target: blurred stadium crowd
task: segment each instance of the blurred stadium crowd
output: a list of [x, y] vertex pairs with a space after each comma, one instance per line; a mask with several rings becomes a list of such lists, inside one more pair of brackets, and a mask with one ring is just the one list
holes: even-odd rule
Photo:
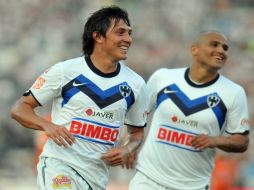
[[[102, 6], [114, 4], [119, 5], [127, 9], [129, 13], [133, 30], [133, 43], [125, 63], [135, 70], [147, 80], [150, 74], [162, 66], [170, 68], [188, 66], [191, 60], [189, 46], [194, 35], [200, 31], [212, 29], [224, 32], [230, 38], [230, 58], [222, 73], [243, 86], [247, 92], [250, 115], [250, 126], [254, 126], [254, 0], [187, 0], [123, 0], [119, 1], [107, 0], [103, 1], [77, 0], [7, 0], [0, 0], [0, 90], [0, 149], [0, 187], [4, 186], [11, 190], [14, 181], [14, 189], [22, 189], [21, 184], [27, 190], [34, 188], [35, 181], [33, 164], [38, 133], [21, 127], [9, 117], [10, 106], [30, 87], [35, 78], [47, 68], [57, 62], [81, 55], [81, 37], [85, 20], [90, 14]], [[231, 183], [232, 187], [254, 187], [254, 153], [253, 130], [250, 134], [250, 148], [245, 154], [226, 154], [220, 151], [217, 161], [220, 168], [216, 169], [217, 174], [214, 180]], [[115, 185], [123, 184], [115, 189], [125, 189], [133, 171], [123, 171], [119, 169], [113, 169], [109, 190], [113, 190]], [[46, 116], [49, 112], [50, 107], [44, 109], [38, 108], [39, 113]], [[15, 188], [18, 184], [21, 188]], [[223, 190], [227, 190], [225, 186]]]

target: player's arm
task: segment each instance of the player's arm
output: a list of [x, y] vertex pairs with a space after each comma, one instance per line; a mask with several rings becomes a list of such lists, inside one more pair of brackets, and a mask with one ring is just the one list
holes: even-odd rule
[[227, 122], [225, 128], [225, 132], [229, 134], [228, 135], [222, 136], [208, 136], [203, 134], [193, 138], [191, 142], [193, 146], [194, 147], [198, 149], [211, 148], [215, 148], [215, 147], [228, 152], [243, 152], [247, 150], [249, 142], [249, 122], [247, 98], [243, 88], [238, 88], [238, 89], [235, 94], [233, 99], [231, 108], [229, 110], [228, 108], [227, 118]]
[[229, 152], [243, 152], [247, 150], [249, 142], [249, 136], [247, 132], [243, 134], [232, 134], [229, 136], [217, 136], [213, 137], [209, 136], [203, 134], [193, 138], [191, 141], [192, 146], [197, 149], [202, 150], [206, 148], [218, 148], [224, 151]]
[[24, 96], [19, 99], [14, 105], [11, 110], [11, 117], [17, 121], [22, 125], [27, 128], [38, 130], [45, 131], [46, 135], [50, 138], [57, 144], [60, 146], [64, 146], [67, 147], [67, 142], [70, 146], [71, 145], [75, 142], [75, 139], [71, 133], [64, 127], [56, 125], [49, 121], [37, 115], [34, 110], [39, 104], [38, 103], [34, 98], [34, 97], [30, 95], [31, 96]]
[[123, 164], [122, 165], [123, 169], [125, 166], [128, 170], [130, 168], [132, 169], [134, 168], [137, 155], [138, 152], [140, 148], [144, 138], [144, 128], [129, 126], [127, 126], [128, 132], [128, 137], [125, 142], [123, 147], [124, 147], [127, 149], [128, 153], [124, 160]]
[[15, 103], [11, 110], [11, 117], [17, 121], [22, 125], [27, 128], [28, 128], [36, 130], [43, 130], [43, 127], [41, 127], [46, 125], [48, 121], [47, 121], [44, 119], [39, 117], [35, 114], [34, 109], [38, 106], [39, 106], [37, 102], [32, 96], [23, 96]]
[[118, 165], [126, 166], [127, 169], [132, 168], [134, 168], [134, 164], [136, 156], [136, 154], [141, 145], [143, 141], [144, 135], [144, 128], [137, 127], [131, 126], [127, 126], [128, 128], [128, 137], [125, 142], [122, 146], [110, 149], [107, 153], [103, 154], [101, 158], [106, 163], [111, 166], [120, 166]]
[[142, 127], [127, 126], [128, 130], [128, 134], [129, 134], [125, 144], [124, 146], [128, 149], [129, 152], [137, 152], [139, 149], [143, 141], [144, 137], [144, 128]]

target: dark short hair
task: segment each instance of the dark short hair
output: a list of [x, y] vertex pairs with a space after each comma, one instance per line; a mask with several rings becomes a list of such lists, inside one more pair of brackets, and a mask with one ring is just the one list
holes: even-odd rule
[[92, 34], [93, 32], [97, 32], [99, 36], [100, 35], [104, 37], [106, 36], [106, 33], [109, 28], [111, 24], [111, 22], [113, 19], [116, 25], [120, 20], [122, 20], [129, 26], [130, 26], [130, 22], [128, 16], [128, 14], [126, 10], [116, 6], [107, 6], [109, 7], [104, 7], [97, 11], [93, 13], [92, 14], [88, 19], [84, 27], [83, 38], [82, 37], [83, 43], [83, 51], [84, 55], [91, 55], [93, 51], [94, 45], [94, 40]]

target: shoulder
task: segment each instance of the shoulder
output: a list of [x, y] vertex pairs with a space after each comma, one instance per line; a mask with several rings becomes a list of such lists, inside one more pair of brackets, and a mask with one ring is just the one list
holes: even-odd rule
[[62, 65], [64, 67], [72, 65], [84, 63], [85, 61], [84, 57], [82, 56], [83, 57], [70, 58], [72, 59], [65, 60], [58, 63], [56, 64]]
[[121, 72], [125, 75], [128, 80], [135, 81], [139, 83], [140, 83], [144, 84], [145, 82], [143, 78], [143, 77], [133, 70], [127, 66], [123, 63], [119, 63], [121, 64], [121, 70], [122, 70]]
[[245, 99], [247, 98], [246, 93], [244, 89], [241, 85], [236, 83], [229, 79], [221, 75], [219, 79], [218, 84], [219, 85], [218, 89], [220, 89], [220, 93], [223, 94], [226, 100], [230, 100], [235, 101], [241, 99]]
[[56, 64], [55, 63], [55, 67], [59, 68], [64, 74], [71, 73], [69, 74], [74, 73], [81, 71], [83, 69], [85, 65], [85, 61], [84, 57], [76, 57], [78, 58], [74, 58], [66, 60], [59, 62]]
[[161, 78], [170, 77], [172, 78], [174, 76], [181, 76], [179, 75], [184, 74], [187, 68], [185, 67], [183, 68], [171, 68], [173, 69], [165, 68], [161, 68], [157, 70], [153, 73], [151, 74], [150, 78]]
[[244, 92], [244, 88], [239, 84], [238, 84], [235, 82], [222, 75], [220, 75], [219, 81], [221, 86], [223, 86], [223, 88], [231, 92]]

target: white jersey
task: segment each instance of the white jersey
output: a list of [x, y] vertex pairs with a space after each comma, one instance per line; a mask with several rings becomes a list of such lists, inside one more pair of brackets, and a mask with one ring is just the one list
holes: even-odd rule
[[149, 79], [147, 84], [150, 97], [149, 106], [150, 109], [155, 108], [149, 133], [138, 157], [137, 169], [158, 183], [170, 189], [188, 190], [205, 189], [209, 184], [211, 175], [214, 165], [215, 149], [206, 149], [202, 151], [193, 148], [190, 144], [189, 140], [194, 136], [202, 134], [206, 134], [210, 136], [216, 136], [223, 135], [225, 131], [227, 134], [240, 133], [248, 133], [249, 129], [248, 122], [248, 112], [246, 96], [243, 88], [220, 75], [214, 80], [206, 84], [200, 85], [195, 84], [189, 79], [188, 74], [189, 69], [184, 68], [178, 69], [161, 69], [155, 72]]
[[56, 64], [46, 71], [38, 78], [30, 89], [32, 94], [39, 104], [43, 105], [48, 101], [53, 99], [52, 110], [52, 122], [67, 128], [76, 137], [76, 143], [67, 148], [59, 146], [50, 139], [46, 144], [42, 153], [41, 157], [52, 157], [64, 161], [86, 179], [94, 190], [101, 189], [105, 189], [108, 181], [108, 167], [100, 158], [102, 154], [107, 152], [108, 149], [114, 147], [119, 137], [119, 132], [124, 124], [140, 127], [144, 127], [146, 123], [146, 119], [144, 116], [147, 100], [146, 85], [144, 80], [137, 74], [120, 62], [116, 72], [108, 74], [103, 74], [94, 67], [89, 57], [80, 57]]

